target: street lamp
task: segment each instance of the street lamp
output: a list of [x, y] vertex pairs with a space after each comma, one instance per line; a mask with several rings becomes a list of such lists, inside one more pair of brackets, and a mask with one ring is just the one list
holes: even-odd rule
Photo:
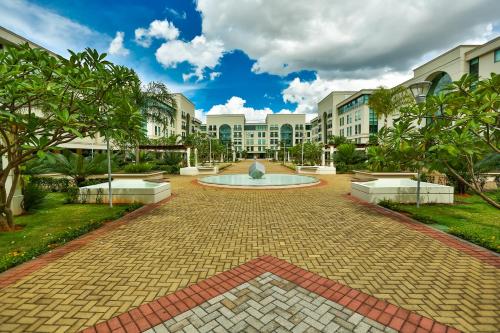
[[[429, 81], [420, 81], [422, 82], [417, 82], [410, 85], [409, 88], [417, 104], [421, 104], [425, 102], [428, 93], [432, 83]], [[420, 167], [418, 167], [417, 174], [417, 182], [416, 205], [418, 209], [420, 206], [420, 179]]]
[[432, 83], [429, 81], [420, 81], [422, 82], [417, 82], [410, 85], [409, 88], [417, 104], [420, 104], [426, 101], [427, 93], [428, 93]]
[[302, 138], [301, 143], [302, 143], [301, 152], [301, 165], [304, 166], [304, 138]]

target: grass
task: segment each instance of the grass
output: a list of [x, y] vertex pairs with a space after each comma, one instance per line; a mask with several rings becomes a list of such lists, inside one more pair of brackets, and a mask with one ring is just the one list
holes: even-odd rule
[[33, 258], [90, 231], [99, 227], [106, 221], [117, 219], [127, 212], [138, 208], [137, 204], [125, 205], [117, 205], [110, 209], [107, 205], [81, 204], [64, 204], [65, 196], [61, 193], [49, 193], [40, 208], [35, 212], [15, 218], [15, 225], [23, 226], [21, 230], [10, 232], [0, 232], [0, 272]]
[[[418, 209], [413, 205], [391, 203], [388, 208], [407, 213], [413, 218], [434, 227], [494, 251], [500, 254], [500, 211], [488, 204], [477, 195], [467, 197], [459, 196], [455, 196], [455, 204], [451, 205], [437, 204], [433, 204], [423, 205]], [[488, 193], [495, 201], [500, 201], [500, 191]]]

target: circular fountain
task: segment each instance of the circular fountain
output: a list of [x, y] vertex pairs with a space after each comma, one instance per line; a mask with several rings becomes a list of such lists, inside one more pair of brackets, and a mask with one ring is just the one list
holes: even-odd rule
[[197, 180], [204, 185], [231, 188], [254, 189], [264, 189], [287, 188], [305, 187], [315, 185], [320, 182], [317, 178], [310, 176], [295, 175], [289, 174], [266, 174], [264, 165], [256, 161], [250, 166], [248, 174], [231, 174], [210, 176]]

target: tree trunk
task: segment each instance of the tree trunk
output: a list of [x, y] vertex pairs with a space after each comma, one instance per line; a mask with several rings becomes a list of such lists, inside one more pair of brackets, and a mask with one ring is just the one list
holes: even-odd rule
[[15, 174], [10, 191], [7, 193], [6, 185], [7, 179], [10, 173], [11, 169], [4, 169], [0, 175], [0, 228], [8, 231], [14, 229], [14, 224], [13, 213], [11, 207], [12, 199], [17, 185], [18, 175]]
[[477, 189], [471, 184], [470, 184], [462, 177], [445, 161], [444, 163], [451, 173], [461, 182], [471, 189], [484, 200], [495, 208], [500, 209], [500, 204], [493, 200]]

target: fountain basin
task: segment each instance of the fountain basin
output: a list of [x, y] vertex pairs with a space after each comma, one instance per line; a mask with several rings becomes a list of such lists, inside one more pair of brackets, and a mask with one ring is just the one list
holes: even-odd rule
[[225, 175], [210, 176], [199, 179], [198, 182], [203, 185], [232, 188], [253, 189], [266, 189], [287, 188], [291, 188], [311, 186], [318, 184], [320, 182], [317, 178], [309, 176], [294, 175], [288, 174], [265, 174], [261, 177], [263, 178], [255, 179], [247, 174], [229, 174]]
[[[113, 203], [133, 203], [135, 202], [145, 204], [155, 203], [168, 198], [171, 194], [171, 190], [170, 183], [164, 182], [151, 182], [142, 180], [121, 179], [111, 181], [112, 189]], [[89, 203], [95, 203], [100, 200], [103, 204], [109, 202], [108, 197], [108, 182], [103, 183], [80, 188], [80, 200]]]

